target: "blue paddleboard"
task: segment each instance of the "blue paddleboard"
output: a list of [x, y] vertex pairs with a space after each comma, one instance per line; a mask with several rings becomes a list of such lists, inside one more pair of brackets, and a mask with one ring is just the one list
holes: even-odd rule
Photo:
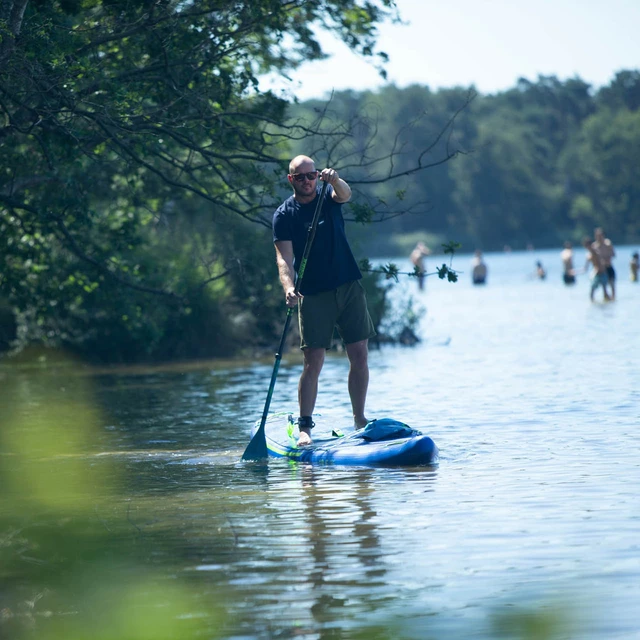
[[[265, 425], [265, 435], [269, 456], [314, 464], [356, 465], [373, 466], [411, 466], [434, 465], [438, 463], [438, 449], [433, 440], [429, 437], [401, 422], [390, 418], [380, 418], [369, 423], [365, 428], [358, 430], [351, 427], [340, 430], [320, 416], [313, 416], [316, 425], [312, 431], [313, 444], [297, 447], [298, 433], [296, 420], [291, 413], [276, 413], [268, 416]], [[261, 421], [258, 421], [252, 431], [252, 438], [258, 428]]]

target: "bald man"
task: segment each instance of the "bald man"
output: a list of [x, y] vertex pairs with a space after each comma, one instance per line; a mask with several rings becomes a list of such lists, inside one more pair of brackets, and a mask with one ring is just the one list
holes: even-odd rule
[[[312, 158], [300, 154], [290, 162], [288, 179], [294, 193], [278, 207], [273, 216], [273, 237], [280, 281], [284, 291], [286, 303], [290, 308], [297, 305], [303, 357], [303, 370], [298, 385], [299, 415], [298, 422], [299, 433], [298, 446], [311, 444], [312, 417], [317, 397], [319, 377], [323, 366], [326, 350], [331, 347], [334, 331], [336, 327], [344, 343], [349, 362], [348, 388], [353, 412], [354, 426], [359, 429], [366, 425], [365, 406], [369, 379], [368, 358], [368, 339], [376, 335], [367, 307], [366, 296], [360, 281], [362, 276], [347, 240], [341, 206], [351, 199], [351, 189], [334, 168], [316, 169]], [[318, 188], [319, 179], [328, 183], [314, 240], [306, 265], [300, 291], [296, 294], [295, 283], [320, 192]]]

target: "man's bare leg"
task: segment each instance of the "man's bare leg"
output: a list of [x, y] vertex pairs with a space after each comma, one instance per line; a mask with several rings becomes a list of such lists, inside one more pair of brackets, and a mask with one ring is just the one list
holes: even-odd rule
[[348, 379], [348, 388], [353, 411], [354, 425], [358, 428], [364, 427], [368, 421], [365, 415], [365, 406], [369, 380], [368, 355], [368, 340], [365, 340], [346, 345], [346, 350], [350, 363], [350, 367]]
[[[299, 382], [298, 392], [300, 416], [312, 416], [315, 406], [318, 390], [318, 384], [319, 376], [323, 366], [325, 355], [325, 348], [305, 348], [303, 351], [304, 360], [303, 365], [303, 370]], [[311, 434], [311, 429], [303, 426], [300, 430], [298, 445], [305, 445], [312, 443]]]

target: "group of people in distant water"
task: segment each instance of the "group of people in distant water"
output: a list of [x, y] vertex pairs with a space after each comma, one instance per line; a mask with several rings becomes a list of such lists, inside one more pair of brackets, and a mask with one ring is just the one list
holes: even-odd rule
[[[590, 299], [594, 302], [597, 289], [602, 288], [604, 301], [614, 301], [616, 296], [616, 274], [612, 261], [616, 254], [614, 247], [610, 239], [606, 237], [602, 228], [598, 227], [594, 231], [594, 238], [587, 237], [583, 238], [582, 245], [586, 251], [586, 261], [583, 269], [575, 269], [574, 262], [573, 247], [570, 241], [565, 242], [561, 255], [561, 259], [563, 270], [563, 282], [567, 285], [575, 284], [577, 275], [588, 272], [590, 276]], [[418, 286], [421, 291], [424, 287], [424, 280], [426, 273], [424, 258], [430, 254], [430, 250], [420, 241], [410, 255], [410, 259], [415, 268], [418, 279]], [[481, 250], [477, 249], [474, 254], [472, 261], [472, 284], [477, 285], [486, 284], [488, 269]], [[630, 278], [632, 282], [638, 282], [640, 269], [640, 256], [637, 251], [632, 254], [630, 265]], [[546, 279], [547, 273], [541, 261], [537, 260], [535, 264], [535, 270], [533, 276], [542, 280]]]
[[[418, 286], [421, 291], [424, 287], [424, 281], [426, 274], [425, 257], [431, 254], [430, 249], [424, 243], [419, 242], [410, 254], [410, 260], [414, 267], [418, 282]], [[481, 250], [476, 250], [474, 256], [472, 263], [472, 278], [473, 284], [485, 284], [487, 276], [487, 266], [484, 261]]]

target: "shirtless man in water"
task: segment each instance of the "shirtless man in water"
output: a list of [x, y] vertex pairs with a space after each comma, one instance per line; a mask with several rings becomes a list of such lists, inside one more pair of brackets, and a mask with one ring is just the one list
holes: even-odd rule
[[637, 251], [632, 254], [632, 257], [630, 263], [630, 278], [632, 282], [638, 282], [638, 276], [640, 269], [640, 256]]
[[570, 285], [575, 284], [576, 278], [573, 260], [573, 251], [571, 242], [567, 241], [564, 245], [563, 251], [561, 253], [561, 259], [563, 267], [563, 280], [566, 285]]
[[599, 227], [594, 230], [594, 236], [595, 240], [592, 245], [592, 249], [596, 253], [603, 264], [607, 275], [608, 282], [611, 288], [611, 300], [615, 300], [615, 282], [616, 276], [615, 271], [612, 265], [612, 258], [615, 257], [615, 250], [610, 239], [606, 238], [602, 228]]
[[591, 283], [590, 298], [593, 303], [594, 295], [597, 288], [602, 285], [604, 300], [612, 300], [607, 292], [606, 286], [608, 282], [606, 267], [603, 261], [593, 247], [593, 243], [590, 237], [585, 237], [582, 243], [587, 252], [585, 267], [585, 272], [590, 263], [592, 267], [591, 276]]
[[485, 284], [486, 279], [487, 275], [487, 267], [483, 260], [482, 253], [478, 248], [474, 253], [474, 257], [472, 261], [472, 281], [474, 285], [478, 285]]
[[410, 255], [410, 259], [416, 270], [418, 281], [418, 286], [421, 291], [424, 287], [425, 274], [426, 270], [424, 262], [424, 257], [430, 255], [430, 251], [423, 242], [419, 242], [411, 253]]

